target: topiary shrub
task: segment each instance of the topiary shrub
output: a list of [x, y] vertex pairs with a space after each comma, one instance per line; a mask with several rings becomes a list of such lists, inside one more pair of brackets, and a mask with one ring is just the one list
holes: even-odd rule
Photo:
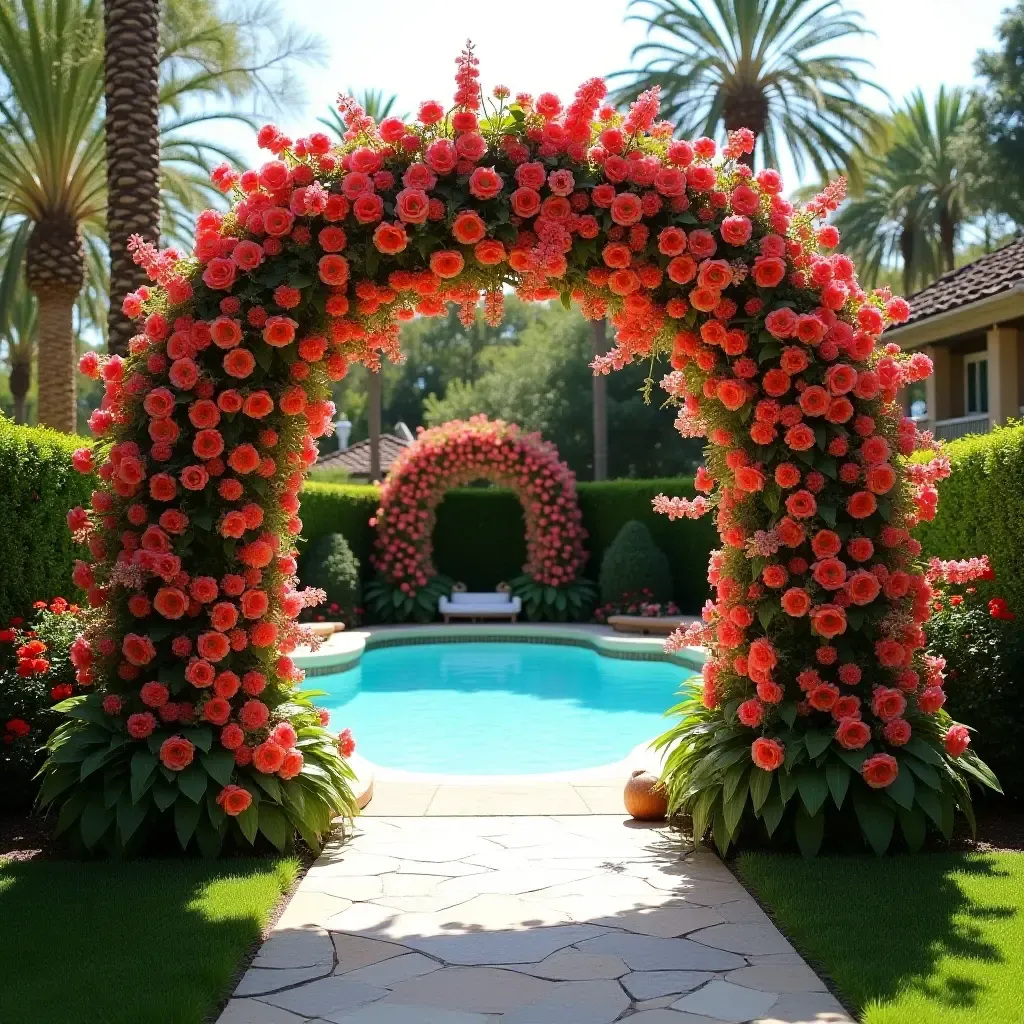
[[360, 562], [354, 555], [345, 537], [339, 533], [333, 533], [318, 538], [308, 545], [301, 559], [299, 576], [304, 585], [326, 591], [326, 604], [317, 607], [317, 619], [327, 617], [342, 621], [349, 626], [358, 624], [361, 608]]
[[81, 438], [47, 429], [18, 426], [0, 416], [0, 543], [0, 624], [15, 616], [27, 616], [34, 601], [71, 594], [71, 570], [77, 553], [65, 519], [69, 507], [87, 503], [96, 478], [90, 474], [83, 475], [73, 471], [72, 452], [89, 442]]
[[599, 581], [602, 603], [619, 603], [626, 594], [649, 593], [649, 601], [656, 603], [668, 602], [673, 595], [672, 576], [667, 557], [654, 542], [648, 527], [637, 520], [630, 520], [624, 524], [606, 552], [600, 568]]

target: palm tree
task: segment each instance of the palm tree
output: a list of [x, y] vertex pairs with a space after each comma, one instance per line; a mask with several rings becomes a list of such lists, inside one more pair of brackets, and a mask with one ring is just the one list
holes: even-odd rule
[[631, 0], [630, 8], [647, 8], [629, 17], [647, 24], [647, 40], [634, 48], [632, 58], [646, 61], [641, 68], [622, 71], [613, 76], [630, 79], [615, 96], [622, 103], [657, 85], [661, 90], [662, 111], [686, 136], [701, 133], [714, 137], [721, 127], [731, 131], [745, 126], [755, 133], [762, 162], [778, 167], [780, 143], [788, 148], [798, 175], [802, 176], [808, 160], [823, 177], [830, 166], [844, 166], [852, 155], [862, 152], [864, 138], [877, 126], [877, 115], [856, 97], [862, 87], [879, 88], [860, 75], [867, 61], [825, 49], [829, 44], [868, 34], [858, 13], [842, 10], [841, 0]]
[[[11, 236], [22, 241], [27, 285], [39, 298], [39, 422], [64, 430], [75, 429], [75, 342], [72, 313], [76, 304], [97, 325], [106, 326], [106, 313], [98, 308], [107, 292], [106, 253], [107, 182], [103, 144], [103, 28], [99, 0], [0, 0], [0, 208], [18, 222]], [[267, 7], [244, 8], [234, 21], [220, 20], [214, 0], [170, 0], [165, 7], [160, 72], [160, 133], [162, 225], [164, 233], [182, 241], [188, 236], [192, 212], [218, 200], [208, 174], [214, 163], [238, 158], [217, 141], [188, 134], [199, 124], [227, 117], [251, 122], [251, 115], [205, 111], [203, 100], [242, 97], [267, 88], [266, 77], [273, 71], [279, 95], [288, 95], [287, 67], [295, 56], [310, 52], [308, 36], [278, 32], [267, 53], [251, 37], [253, 27], [267, 24]], [[21, 273], [20, 262], [9, 257], [2, 268], [2, 276]], [[130, 289], [115, 281], [116, 296]]]
[[[382, 89], [366, 88], [360, 91], [349, 88], [348, 94], [358, 100], [365, 112], [379, 124], [385, 118], [391, 114], [398, 97], [394, 94], [386, 95]], [[329, 128], [340, 140], [344, 140], [344, 135], [347, 130], [338, 110], [333, 106], [328, 109], [327, 116], [318, 118], [319, 122]]]
[[861, 175], [865, 182], [863, 191], [851, 197], [836, 219], [848, 250], [857, 258], [864, 283], [873, 284], [885, 268], [901, 265], [903, 292], [909, 294], [928, 283], [941, 271], [953, 269], [956, 247], [962, 227], [974, 206], [970, 176], [962, 173], [963, 147], [957, 144], [973, 118], [972, 99], [961, 89], [941, 89], [930, 108], [919, 89], [891, 114], [885, 131], [877, 136], [877, 150], [861, 162]]
[[[145, 276], [127, 251], [128, 239], [135, 233], [155, 242], [159, 241], [160, 215], [160, 119], [159, 72], [160, 0], [104, 0], [104, 77], [107, 202], [106, 220], [113, 296], [129, 293], [145, 281]], [[108, 339], [111, 350], [124, 354], [135, 327], [122, 313], [118, 301], [109, 304]]]

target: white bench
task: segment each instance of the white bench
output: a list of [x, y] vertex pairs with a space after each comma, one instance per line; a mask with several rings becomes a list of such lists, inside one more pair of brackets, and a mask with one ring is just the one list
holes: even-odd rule
[[453, 618], [478, 619], [507, 619], [514, 623], [522, 608], [521, 599], [502, 592], [463, 592], [452, 594], [451, 598], [441, 597], [439, 601], [439, 610], [446, 624]]

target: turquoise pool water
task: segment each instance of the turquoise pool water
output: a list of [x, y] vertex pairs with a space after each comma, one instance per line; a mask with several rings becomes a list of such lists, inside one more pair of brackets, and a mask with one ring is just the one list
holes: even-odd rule
[[622, 760], [637, 745], [662, 732], [667, 724], [663, 716], [689, 669], [666, 662], [603, 657], [587, 648], [550, 644], [468, 642], [393, 646], [366, 651], [356, 668], [308, 680], [309, 687], [327, 691], [317, 702], [331, 710], [331, 729], [352, 728], [360, 754], [379, 765], [416, 772], [477, 775], [529, 774], [584, 769]]

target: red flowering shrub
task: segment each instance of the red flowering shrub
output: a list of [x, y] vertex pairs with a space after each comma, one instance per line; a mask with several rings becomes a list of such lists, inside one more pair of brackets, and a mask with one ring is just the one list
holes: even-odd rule
[[24, 808], [31, 805], [37, 793], [33, 779], [43, 761], [40, 751], [61, 720], [61, 702], [91, 686], [89, 674], [77, 674], [74, 662], [81, 645], [77, 640], [82, 626], [78, 607], [61, 598], [55, 598], [50, 602], [37, 602], [30, 621], [13, 619], [0, 632], [0, 807]]
[[644, 617], [677, 616], [681, 614], [680, 609], [673, 601], [661, 602], [655, 600], [651, 591], [645, 588], [637, 592], [624, 593], [619, 600], [605, 603], [595, 608], [593, 612], [593, 619], [599, 623], [606, 623], [610, 616], [619, 615], [640, 616]]
[[439, 595], [448, 591], [452, 582], [439, 576], [432, 560], [432, 539], [437, 507], [447, 490], [482, 479], [514, 490], [522, 505], [526, 529], [527, 560], [522, 573], [512, 584], [530, 618], [579, 618], [587, 614], [590, 583], [578, 578], [587, 556], [582, 545], [586, 535], [577, 502], [574, 473], [559, 458], [556, 448], [537, 434], [524, 433], [516, 426], [478, 416], [466, 421], [454, 421], [420, 432], [416, 441], [400, 453], [381, 489], [381, 505], [371, 523], [376, 529], [374, 564], [379, 580], [367, 590], [369, 606], [384, 620], [433, 619]]
[[[930, 360], [878, 344], [886, 325], [906, 319], [909, 306], [884, 290], [866, 294], [846, 256], [821, 252], [837, 243], [837, 231], [820, 223], [844, 196], [839, 181], [801, 210], [784, 200], [776, 171], [752, 172], [742, 159], [755, 145], [751, 131], [732, 132], [719, 160], [713, 140], [680, 141], [658, 116], [657, 92], [644, 93], [623, 116], [607, 105], [601, 80], [586, 81], [566, 107], [553, 95], [482, 98], [471, 48], [459, 59], [454, 110], [428, 101], [414, 121], [377, 124], [350, 98], [339, 103], [347, 133], [337, 148], [320, 133], [293, 141], [269, 125], [257, 137], [273, 158], [245, 173], [218, 167], [212, 179], [233, 200], [229, 213], [201, 213], [191, 256], [133, 241], [134, 254], [154, 282], [124, 300], [141, 327], [126, 356], [85, 367], [103, 378], [106, 397], [90, 419], [99, 441], [90, 460], [103, 484], [68, 520], [90, 554], [75, 573], [96, 612], [84, 640], [99, 692], [77, 700], [51, 740], [41, 803], [62, 806], [61, 828], [75, 825], [85, 845], [129, 846], [153, 826], [173, 823], [180, 841], [216, 853], [226, 837], [285, 845], [295, 828], [315, 844], [337, 812], [352, 810], [343, 762], [301, 690], [289, 653], [304, 636], [294, 621], [309, 600], [294, 585], [298, 490], [334, 414], [329, 387], [352, 363], [399, 357], [399, 325], [417, 315], [441, 315], [455, 301], [469, 323], [482, 291], [488, 322], [499, 323], [506, 285], [527, 299], [577, 301], [587, 317], [610, 319], [618, 341], [594, 366], [600, 372], [664, 355], [674, 368], [663, 380], [683, 435], [708, 435], [707, 464], [696, 501], [661, 495], [654, 505], [674, 518], [715, 510], [724, 549], [712, 557], [710, 576], [718, 597], [689, 639], [710, 647], [702, 701], [689, 702], [667, 770], [672, 809], [692, 812], [698, 838], [711, 826], [724, 849], [751, 815], [773, 833], [785, 816], [807, 852], [818, 847], [825, 825], [825, 798], [856, 818], [875, 849], [886, 848], [897, 816], [908, 842], [916, 845], [929, 818], [948, 833], [954, 806], [969, 807], [965, 765], [986, 771], [970, 749], [955, 758], [941, 746], [947, 730], [922, 648], [932, 597], [910, 529], [934, 515], [944, 460], [908, 467], [903, 458], [923, 440], [895, 402], [898, 389], [929, 374]], [[574, 576], [582, 558], [577, 536], [563, 531], [561, 553], [541, 547], [531, 553], [532, 585], [568, 601], [552, 583]], [[410, 561], [410, 587], [429, 575], [417, 548], [393, 552]], [[140, 690], [155, 680], [170, 697], [152, 711]], [[416, 517], [429, 521], [431, 489], [424, 484]], [[281, 723], [295, 728], [295, 746], [282, 742]], [[538, 515], [535, 540], [553, 536]], [[252, 797], [242, 811], [234, 785]]]

